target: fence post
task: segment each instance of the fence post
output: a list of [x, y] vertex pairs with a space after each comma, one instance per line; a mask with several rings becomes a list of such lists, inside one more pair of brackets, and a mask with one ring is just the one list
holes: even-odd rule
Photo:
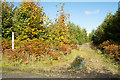
[[12, 50], [14, 50], [14, 32], [12, 32]]

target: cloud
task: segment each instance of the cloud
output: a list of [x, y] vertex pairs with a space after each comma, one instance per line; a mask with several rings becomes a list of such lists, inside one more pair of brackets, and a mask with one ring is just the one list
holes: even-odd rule
[[100, 10], [90, 11], [87, 10], [83, 12], [87, 15], [97, 14], [101, 11]]

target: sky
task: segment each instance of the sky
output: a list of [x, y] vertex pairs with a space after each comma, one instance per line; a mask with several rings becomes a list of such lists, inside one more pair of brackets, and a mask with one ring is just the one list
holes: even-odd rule
[[[49, 2], [118, 2], [120, 0], [33, 0], [36, 1]], [[12, 1], [17, 2], [21, 2], [23, 0], [7, 0], [5, 1], [14, 2]], [[27, 0], [25, 1], [29, 1], [31, 0]], [[5, 0], [1, 0], [3, 1]]]
[[[93, 29], [97, 29], [98, 26], [102, 23], [109, 12], [111, 12], [113, 14], [117, 11], [118, 7], [118, 1], [120, 0], [109, 0], [109, 3], [108, 0], [104, 0], [103, 2], [99, 1], [101, 2], [96, 2], [100, 0], [93, 1], [95, 0], [88, 0], [85, 2], [79, 0], [77, 3], [77, 0], [76, 0], [73, 2], [69, 0], [69, 1], [68, 3], [66, 0], [64, 9], [65, 13], [69, 13], [70, 15], [70, 21], [77, 25], [78, 25], [83, 29], [84, 27], [87, 31], [87, 33], [90, 33]], [[43, 6], [44, 11], [50, 19], [54, 20], [55, 17], [56, 19], [57, 10], [60, 10], [60, 2], [56, 2], [53, 0], [50, 1], [52, 2], [44, 2], [44, 1], [39, 4], [42, 6]], [[16, 3], [14, 4], [18, 6], [18, 4]], [[58, 5], [57, 9], [56, 6], [56, 5]]]
[[[85, 28], [89, 34], [93, 29], [95, 29], [103, 22], [105, 18], [108, 14], [110, 11], [113, 14], [117, 11], [118, 7], [118, 2], [65, 2], [65, 6], [64, 9], [65, 13], [70, 13], [70, 21], [77, 25], [78, 25], [82, 28]], [[49, 18], [54, 19], [56, 17], [57, 11], [58, 10], [60, 9], [60, 5], [59, 2], [42, 2], [41, 4], [44, 8], [44, 10], [49, 17]], [[54, 6], [58, 5], [59, 7], [57, 8]]]

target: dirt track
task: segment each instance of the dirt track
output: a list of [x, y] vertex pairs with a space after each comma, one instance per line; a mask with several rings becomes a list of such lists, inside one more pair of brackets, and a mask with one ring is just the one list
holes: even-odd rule
[[[85, 68], [81, 71], [82, 70], [70, 71], [66, 70], [62, 71], [49, 71], [47, 72], [46, 70], [46, 72], [42, 70], [38, 70], [39, 72], [39, 74], [26, 72], [23, 72], [17, 69], [11, 69], [3, 68], [2, 70], [3, 72], [2, 77], [5, 78], [120, 78], [120, 75], [116, 74], [113, 75], [111, 72], [108, 73], [109, 70], [105, 68], [104, 70], [103, 68], [104, 72], [108, 72], [106, 73], [100, 73], [96, 71], [91, 71], [89, 74], [86, 70], [86, 68]], [[86, 46], [81, 46], [81, 48], [88, 49], [89, 51], [90, 47]], [[89, 62], [89, 61], [88, 59], [88, 63], [93, 62], [93, 65], [95, 63], [94, 60], [93, 58], [93, 60]], [[98, 60], [97, 64], [99, 62]], [[99, 69], [101, 67], [100, 65]], [[102, 70], [101, 68], [100, 71]], [[84, 53], [83, 54], [84, 56]], [[96, 65], [95, 66], [96, 68]]]
[[[120, 79], [120, 76], [118, 75], [112, 75], [112, 73], [106, 74], [98, 73], [94, 72], [88, 73], [84, 71], [80, 72], [82, 73], [78, 73], [75, 71], [66, 71], [64, 72], [42, 72], [42, 74], [28, 73], [24, 72], [18, 73], [5, 73], [2, 74], [2, 78], [118, 78], [119, 77]], [[12, 71], [10, 72], [15, 72], [16, 70], [9, 69], [5, 69], [3, 70], [6, 71], [4, 70], [8, 71], [9, 70], [9, 72]]]

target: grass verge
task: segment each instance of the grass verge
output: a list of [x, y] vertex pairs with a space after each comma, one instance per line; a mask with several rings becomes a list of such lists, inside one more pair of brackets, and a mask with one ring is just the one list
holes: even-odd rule
[[32, 62], [27, 64], [20, 64], [16, 66], [13, 65], [15, 64], [11, 64], [6, 61], [5, 60], [3, 56], [2, 65], [3, 68], [7, 68], [20, 69], [22, 71], [26, 72], [30, 72], [34, 73], [41, 74], [40, 72], [41, 70], [46, 71], [53, 71], [53, 72], [55, 71], [60, 72], [58, 71], [63, 71], [67, 70], [68, 66], [69, 68], [71, 63], [72, 63], [76, 56], [80, 56], [80, 57], [84, 58], [84, 60], [87, 71], [88, 72], [96, 71], [100, 73], [105, 73], [107, 72], [105, 71], [110, 72], [114, 74], [120, 74], [118, 73], [119, 71], [119, 65], [114, 63], [113, 60], [110, 59], [105, 57], [106, 56], [102, 55], [100, 50], [94, 50], [90, 48], [82, 48], [79, 50], [72, 50], [72, 53], [68, 55], [64, 56], [64, 55], [60, 57], [62, 58], [58, 60], [54, 60], [52, 61], [47, 58], [47, 55], [46, 58], [44, 61], [37, 61], [33, 63]]

